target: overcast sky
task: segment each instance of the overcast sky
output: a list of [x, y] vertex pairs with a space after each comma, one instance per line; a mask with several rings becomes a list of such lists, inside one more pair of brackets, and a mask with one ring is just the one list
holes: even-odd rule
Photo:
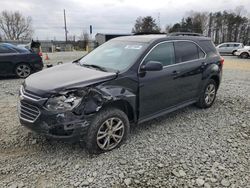
[[250, 0], [1, 0], [0, 10], [18, 11], [27, 16], [31, 16], [33, 20], [33, 27], [35, 31], [34, 35], [34, 39], [49, 39], [64, 40], [64, 34], [63, 9], [65, 9], [69, 34], [79, 36], [84, 31], [89, 31], [89, 24], [93, 25], [93, 30], [94, 34], [98, 32], [109, 33], [130, 33], [137, 17], [142, 16], [153, 16], [163, 29], [168, 24], [172, 24], [177, 22], [191, 10], [198, 11], [214, 11], [233, 10], [238, 6], [244, 6], [246, 10], [250, 8]]

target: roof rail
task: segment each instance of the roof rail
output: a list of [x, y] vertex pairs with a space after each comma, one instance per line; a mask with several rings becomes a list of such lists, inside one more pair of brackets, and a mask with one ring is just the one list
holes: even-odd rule
[[157, 35], [165, 34], [167, 33], [157, 32], [138, 32], [140, 33], [135, 33], [132, 35], [148, 35], [152, 34]]
[[199, 33], [184, 32], [172, 32], [174, 33], [169, 33], [168, 36], [205, 36], [203, 34]]

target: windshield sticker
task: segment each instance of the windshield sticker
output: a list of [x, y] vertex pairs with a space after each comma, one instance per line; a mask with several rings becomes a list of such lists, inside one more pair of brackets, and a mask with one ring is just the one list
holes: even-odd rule
[[132, 49], [139, 50], [143, 47], [140, 45], [127, 45], [126, 44], [125, 49]]

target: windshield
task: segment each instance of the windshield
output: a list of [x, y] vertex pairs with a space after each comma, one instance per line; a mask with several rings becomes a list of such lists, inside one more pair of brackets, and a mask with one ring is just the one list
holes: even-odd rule
[[146, 47], [146, 43], [133, 42], [117, 41], [110, 41], [100, 46], [96, 49], [91, 52], [80, 60], [80, 65], [85, 66], [92, 65], [102, 67], [108, 70], [122, 71], [125, 70], [131, 66], [142, 53], [145, 49]]

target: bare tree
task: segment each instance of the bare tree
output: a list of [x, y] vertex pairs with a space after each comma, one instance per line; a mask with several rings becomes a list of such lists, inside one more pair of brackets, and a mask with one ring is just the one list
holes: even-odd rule
[[27, 17], [25, 18], [22, 14], [18, 12], [14, 12], [2, 11], [0, 15], [0, 29], [3, 33], [4, 38], [12, 40], [20, 40], [31, 39], [33, 32], [32, 25], [32, 21], [31, 17]]

